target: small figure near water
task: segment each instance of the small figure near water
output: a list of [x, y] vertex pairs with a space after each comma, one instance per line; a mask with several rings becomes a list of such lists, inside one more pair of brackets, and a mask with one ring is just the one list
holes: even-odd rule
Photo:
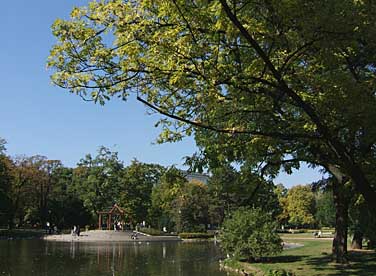
[[71, 230], [71, 235], [74, 236], [76, 235], [77, 228], [76, 225], [74, 225], [72, 231]]
[[80, 236], [80, 226], [78, 225], [79, 226], [74, 225], [72, 230], [71, 233], [72, 236]]
[[51, 231], [50, 222], [47, 221], [46, 224], [46, 232], [47, 234], [51, 234]]

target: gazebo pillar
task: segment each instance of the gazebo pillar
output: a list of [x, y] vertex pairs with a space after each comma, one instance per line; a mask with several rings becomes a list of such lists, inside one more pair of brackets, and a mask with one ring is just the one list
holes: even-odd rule
[[111, 221], [112, 217], [111, 219], [111, 213], [109, 213], [108, 220], [108, 230], [111, 230]]

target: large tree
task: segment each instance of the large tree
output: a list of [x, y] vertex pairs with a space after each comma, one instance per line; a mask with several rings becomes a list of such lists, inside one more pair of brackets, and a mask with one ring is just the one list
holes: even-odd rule
[[152, 203], [152, 190], [159, 182], [159, 180], [165, 169], [165, 168], [159, 165], [142, 163], [134, 159], [131, 164], [123, 170], [119, 193], [117, 196], [118, 200], [118, 204], [124, 208], [132, 221], [135, 223], [139, 223], [148, 220], [148, 213]]
[[196, 180], [192, 180], [192, 181], [184, 183], [177, 192], [176, 196], [173, 200], [171, 205], [173, 208], [171, 214], [174, 221], [176, 225], [177, 232], [205, 232], [209, 221], [208, 217], [209, 199], [208, 190], [207, 186], [203, 183]]
[[209, 211], [211, 222], [218, 225], [222, 223], [225, 213], [229, 213], [234, 210], [242, 206], [245, 207], [260, 208], [266, 212], [271, 212], [274, 218], [280, 211], [277, 195], [273, 191], [274, 187], [272, 182], [268, 182], [256, 175], [252, 173], [244, 166], [241, 170], [237, 171], [230, 166], [221, 167], [212, 169], [212, 174], [209, 180], [208, 185], [210, 197]]
[[55, 180], [51, 190], [48, 203], [49, 205], [51, 223], [55, 224], [60, 229], [65, 229], [72, 228], [73, 225], [89, 225], [93, 223], [91, 214], [85, 207], [82, 200], [78, 197], [82, 194], [76, 192], [73, 186], [73, 173], [74, 169], [61, 166], [53, 171], [52, 177]]
[[177, 198], [178, 198], [180, 193], [187, 182], [187, 180], [182, 173], [182, 172], [174, 167], [169, 167], [163, 174], [160, 179], [159, 183], [153, 188], [151, 196], [151, 207], [149, 210], [149, 217], [153, 227], [157, 227], [161, 229], [165, 227], [170, 231], [171, 229], [175, 228], [177, 223], [176, 218], [179, 218], [176, 207], [174, 203]]
[[373, 122], [376, 116], [374, 89], [375, 85], [376, 3], [372, 1], [335, 0], [331, 1], [278, 0], [205, 0], [187, 1], [183, 0], [135, 1], [112, 0], [91, 3], [86, 7], [73, 9], [70, 20], [57, 20], [52, 27], [58, 41], [51, 51], [49, 66], [55, 69], [52, 79], [57, 84], [83, 97], [102, 103], [114, 96], [126, 99], [130, 92], [138, 92], [138, 99], [148, 107], [167, 116], [159, 122], [164, 126], [160, 141], [173, 141], [193, 132], [206, 157], [229, 161], [248, 162], [265, 174], [274, 175], [281, 165], [288, 171], [302, 161], [322, 166], [336, 177], [341, 186], [350, 177], [356, 190], [363, 195], [371, 208], [376, 209], [376, 189], [372, 176], [374, 165], [376, 126]]
[[318, 226], [323, 227], [334, 227], [335, 225], [335, 207], [333, 201], [332, 191], [319, 191], [315, 193], [316, 200], [315, 198], [316, 204], [316, 209], [315, 218], [318, 225]]
[[[52, 27], [58, 41], [51, 51], [49, 66], [55, 69], [52, 79], [56, 84], [82, 96], [103, 103], [112, 96], [126, 97], [132, 91], [139, 91], [139, 101], [177, 121], [162, 119], [166, 131], [160, 136], [164, 140], [180, 139], [184, 132], [190, 134], [195, 128], [200, 144], [209, 147], [210, 138], [227, 141], [243, 143], [244, 150], [232, 153], [231, 158], [245, 160], [248, 152], [257, 151], [256, 161], [273, 161], [278, 164], [305, 161], [314, 164], [330, 164], [352, 179], [357, 190], [374, 206], [375, 188], [367, 173], [373, 167], [375, 150], [374, 68], [376, 36], [374, 17], [376, 9], [373, 1], [270, 1], [225, 0], [211, 1], [204, 0], [190, 1], [128, 1], [116, 0], [92, 2], [86, 7], [73, 9], [70, 20], [57, 20]], [[291, 162], [283, 160], [287, 153]]]
[[315, 223], [314, 216], [315, 203], [314, 199], [314, 195], [309, 186], [297, 185], [288, 190], [286, 197], [286, 210], [289, 216], [289, 220], [288, 221], [291, 225], [296, 226], [302, 227], [311, 226]]
[[73, 172], [73, 184], [70, 189], [76, 193], [83, 202], [85, 207], [91, 212], [93, 216], [96, 216], [98, 211], [102, 211], [106, 208], [110, 207], [115, 203], [119, 193], [121, 180], [121, 176], [123, 171], [123, 164], [118, 158], [118, 154], [103, 146], [98, 149], [97, 155], [93, 157], [89, 154], [82, 158]]

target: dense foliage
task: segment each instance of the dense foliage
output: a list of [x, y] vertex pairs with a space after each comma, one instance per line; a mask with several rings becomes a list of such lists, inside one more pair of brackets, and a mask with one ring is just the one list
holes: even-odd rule
[[375, 64], [375, 1], [252, 1], [246, 0], [186, 1], [182, 0], [136, 1], [115, 0], [89, 3], [87, 7], [73, 9], [70, 20], [56, 20], [52, 28], [57, 40], [47, 64], [55, 70], [52, 79], [56, 84], [82, 96], [103, 104], [113, 96], [126, 99], [131, 92], [138, 92], [140, 101], [171, 119], [164, 118], [160, 121], [164, 126], [161, 141], [173, 141], [193, 132], [205, 158], [250, 164], [253, 169], [273, 176], [282, 165], [288, 172], [302, 161], [321, 166], [337, 177], [344, 175], [352, 179], [354, 187], [362, 194], [370, 206], [375, 206], [376, 191], [373, 181], [376, 127], [373, 123], [375, 116], [374, 72]]
[[87, 154], [74, 168], [66, 168], [59, 160], [51, 160], [42, 156], [20, 156], [12, 158], [5, 154], [5, 146], [0, 158], [0, 221], [2, 225], [25, 227], [44, 227], [47, 221], [59, 228], [66, 228], [75, 225], [91, 225], [95, 227], [98, 220], [97, 212], [117, 204], [125, 210], [126, 221], [133, 226], [144, 222], [155, 228], [157, 232], [204, 232], [209, 228], [218, 229], [227, 213], [242, 207], [259, 207], [275, 216], [278, 209], [278, 201], [271, 182], [266, 182], [254, 175], [242, 170], [238, 171], [229, 167], [214, 170], [207, 184], [194, 180], [187, 181], [186, 173], [173, 167], [167, 168], [154, 164], [147, 164], [134, 160], [127, 167], [120, 161], [116, 152], [102, 146], [98, 150], [96, 155]]
[[289, 224], [296, 226], [312, 226], [314, 223], [314, 207], [315, 209], [314, 203], [315, 203], [314, 199], [314, 195], [309, 186], [298, 185], [291, 188], [288, 192], [286, 198], [286, 202], [287, 211], [289, 214]]
[[226, 218], [223, 224], [220, 238], [221, 242], [220, 244], [224, 251], [236, 259], [257, 260], [280, 253], [282, 250], [282, 241], [277, 233], [277, 224], [271, 215], [258, 208], [246, 209], [248, 208], [239, 208], [238, 210], [232, 213], [230, 217]]
[[334, 227], [335, 225], [335, 205], [334, 207], [332, 192], [330, 191], [320, 191], [316, 193], [316, 209], [315, 218], [316, 222], [319, 227]]

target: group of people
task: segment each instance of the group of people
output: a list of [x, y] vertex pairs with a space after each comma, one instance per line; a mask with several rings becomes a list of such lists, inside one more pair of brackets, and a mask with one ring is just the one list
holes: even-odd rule
[[46, 234], [57, 234], [59, 233], [58, 229], [56, 225], [51, 225], [49, 221], [47, 221], [46, 224]]
[[114, 231], [119, 231], [123, 230], [124, 226], [123, 228], [123, 223], [119, 221], [116, 222], [115, 220], [114, 225]]

